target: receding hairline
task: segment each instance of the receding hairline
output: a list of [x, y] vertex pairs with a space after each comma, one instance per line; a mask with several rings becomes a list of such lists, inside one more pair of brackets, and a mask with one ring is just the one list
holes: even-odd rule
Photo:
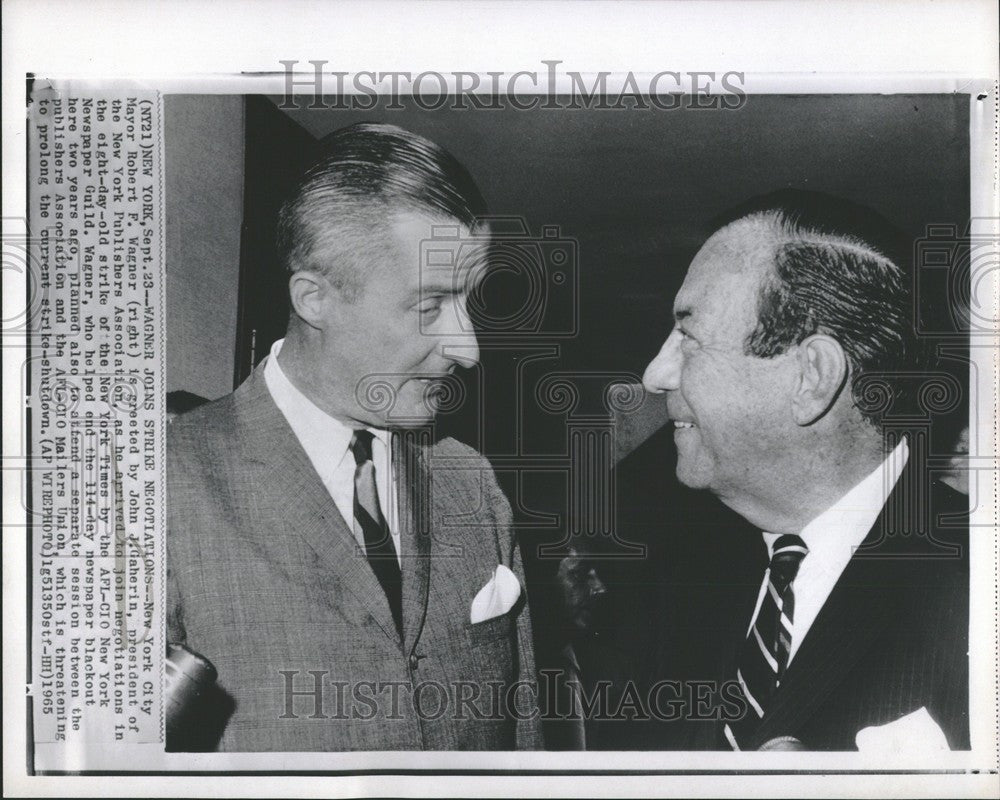
[[[489, 246], [490, 225], [484, 220], [472, 231], [463, 221], [403, 203], [381, 205], [375, 214], [359, 219], [356, 215], [329, 225], [311, 244], [309, 251], [292, 272], [313, 271], [322, 275], [355, 298], [363, 295], [372, 279], [400, 260], [412, 257], [415, 275], [420, 275], [413, 287], [414, 293], [431, 292], [457, 293], [459, 285], [466, 291], [484, 278], [488, 262], [486, 258], [457, 257], [455, 268], [436, 271], [426, 251], [398, 227], [411, 221], [418, 227], [425, 223], [427, 239], [440, 235], [444, 241], [472, 242], [485, 248]], [[412, 246], [414, 251], [408, 254], [401, 250]]]
[[487, 219], [477, 219], [471, 226], [462, 220], [411, 202], [373, 198], [357, 198], [350, 201], [339, 199], [330, 203], [327, 213], [320, 218], [312, 217], [302, 220], [300, 224], [306, 236], [293, 249], [290, 260], [299, 262], [288, 266], [293, 270], [317, 268], [307, 262], [322, 250], [328, 248], [338, 251], [362, 252], [383, 245], [396, 225], [408, 219], [421, 219], [427, 221], [428, 239], [439, 229], [445, 233], [456, 230], [459, 237], [487, 237], [491, 230]]
[[[849, 252], [857, 257], [876, 261], [888, 270], [899, 270], [898, 265], [876, 247], [858, 237], [817, 230], [794, 219], [785, 209], [773, 208], [752, 211], [717, 228], [708, 238], [696, 255], [696, 259], [712, 244], [720, 246], [725, 237], [729, 237], [728, 247], [739, 241], [750, 242], [744, 252], [746, 257], [723, 261], [728, 265], [726, 272], [734, 276], [752, 270], [756, 278], [756, 285], [751, 289], [755, 305], [752, 318], [759, 321], [763, 296], [779, 279], [779, 260], [783, 251], [799, 248], [827, 249], [833, 252]], [[691, 310], [681, 290], [675, 298], [673, 312], [676, 321], [688, 317]]]
[[777, 258], [783, 248], [790, 247], [815, 247], [849, 252], [858, 257], [882, 262], [883, 266], [890, 268], [900, 268], [897, 264], [876, 246], [856, 236], [817, 230], [791, 217], [785, 210], [776, 208], [752, 212], [728, 223], [714, 232], [710, 238], [742, 226], [758, 226], [764, 228], [773, 238], [773, 253], [769, 263], [772, 271], [764, 274], [774, 274], [773, 270], [777, 268]]

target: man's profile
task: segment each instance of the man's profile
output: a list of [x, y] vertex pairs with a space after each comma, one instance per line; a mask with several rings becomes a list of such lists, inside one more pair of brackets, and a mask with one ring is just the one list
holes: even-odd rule
[[968, 748], [968, 534], [940, 521], [965, 511], [967, 502], [924, 467], [925, 443], [888, 423], [904, 418], [913, 401], [912, 380], [928, 370], [916, 335], [908, 260], [889, 227], [871, 211], [816, 193], [783, 191], [754, 200], [725, 217], [695, 257], [673, 304], [674, 328], [643, 376], [647, 391], [665, 394], [678, 454], [677, 477], [685, 486], [708, 490], [764, 534], [760, 562], [746, 564], [746, 583], [710, 587], [725, 615], [724, 623], [708, 623], [703, 608], [700, 636], [714, 645], [716, 681], [738, 681], [748, 710], [742, 718], [702, 725], [697, 746], [755, 750], [778, 741], [809, 749], [850, 750], [877, 742], [903, 741], [908, 750], [943, 747]]
[[[223, 750], [508, 749], [538, 747], [539, 726], [517, 681], [534, 681], [534, 659], [520, 556], [511, 530], [511, 509], [484, 457], [452, 439], [433, 440], [429, 435], [442, 385], [456, 368], [475, 366], [479, 353], [465, 303], [479, 276], [488, 232], [480, 223], [486, 204], [471, 177], [455, 158], [432, 142], [391, 125], [358, 124], [331, 134], [279, 214], [277, 247], [288, 281], [292, 312], [286, 336], [235, 392], [174, 421], [168, 439], [168, 640], [209, 658], [235, 707], [218, 746]], [[435, 225], [453, 230], [451, 260], [422, 260], [422, 243], [434, 237]], [[473, 605], [476, 598], [499, 582], [516, 602]]]

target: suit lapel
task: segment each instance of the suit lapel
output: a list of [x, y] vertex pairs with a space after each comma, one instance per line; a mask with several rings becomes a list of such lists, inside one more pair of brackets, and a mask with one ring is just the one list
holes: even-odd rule
[[295, 534], [304, 539], [329, 570], [332, 582], [358, 600], [388, 637], [399, 642], [386, 596], [354, 537], [290, 427], [270, 396], [263, 374], [263, 367], [258, 367], [234, 395], [239, 441], [243, 442], [247, 460], [257, 464], [256, 494], [268, 504], [268, 514], [277, 526], [269, 535]]
[[843, 681], [860, 658], [876, 649], [890, 632], [889, 625], [904, 609], [909, 586], [918, 585], [920, 578], [916, 573], [927, 563], [903, 552], [917, 537], [903, 536], [899, 530], [888, 536], [890, 517], [898, 502], [904, 502], [913, 494], [911, 485], [917, 465], [911, 459], [866, 537], [844, 570], [804, 639], [758, 729], [753, 746], [757, 746], [777, 736], [794, 734], [802, 723], [810, 719], [826, 697]]
[[793, 734], [803, 722], [811, 718], [824, 700], [844, 679], [860, 657], [876, 648], [899, 609], [901, 593], [885, 581], [888, 571], [899, 565], [881, 560], [853, 557], [814, 622], [791, 664], [758, 729], [753, 744], [754, 748], [776, 736]]
[[[749, 566], [745, 580], [723, 582], [730, 589], [725, 595], [725, 603], [712, 617], [713, 624], [723, 632], [719, 640], [727, 643], [724, 652], [717, 649], [707, 656], [709, 667], [704, 674], [713, 675], [719, 685], [735, 678], [739, 657], [760, 589], [760, 580], [767, 566], [766, 549], [758, 534], [757, 539], [758, 548], [753, 553], [747, 552]], [[690, 749], [713, 749], [729, 746], [724, 741], [720, 724], [695, 724], [690, 728], [689, 739]]]
[[[730, 648], [713, 656], [713, 662], [722, 667], [722, 672], [716, 676], [720, 681], [735, 676], [739, 657], [761, 588], [760, 584], [768, 562], [766, 546], [757, 532], [752, 545], [748, 545], [736, 555], [747, 565], [744, 573], [738, 577], [734, 576], [724, 582], [730, 589], [725, 595], [725, 601], [713, 617], [713, 624], [721, 628]], [[736, 546], [744, 546], [740, 541]]]
[[429, 441], [428, 431], [418, 430], [397, 432], [393, 436], [393, 453], [397, 475], [397, 496], [402, 559], [402, 598], [404, 645], [405, 652], [412, 653], [421, 633], [427, 610], [431, 553], [430, 518], [430, 475], [424, 460], [424, 453]]

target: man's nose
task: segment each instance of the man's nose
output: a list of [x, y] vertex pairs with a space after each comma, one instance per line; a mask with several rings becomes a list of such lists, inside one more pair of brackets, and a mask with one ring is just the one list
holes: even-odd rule
[[643, 376], [643, 385], [646, 391], [653, 393], [661, 393], [665, 391], [677, 389], [679, 385], [681, 358], [680, 348], [681, 334], [675, 329], [668, 337], [658, 353], [648, 365]]
[[480, 354], [478, 344], [472, 322], [468, 315], [465, 298], [461, 298], [454, 303], [454, 310], [453, 319], [449, 321], [449, 330], [442, 332], [441, 350], [443, 355], [455, 362], [461, 367], [470, 368], [479, 363]]

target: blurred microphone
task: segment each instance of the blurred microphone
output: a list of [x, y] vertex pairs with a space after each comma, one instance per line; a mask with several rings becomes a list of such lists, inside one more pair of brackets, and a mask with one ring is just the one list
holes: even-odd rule
[[805, 751], [806, 747], [801, 741], [794, 737], [790, 736], [779, 736], [767, 741], [758, 748], [758, 751]]
[[165, 667], [165, 688], [166, 728], [167, 738], [172, 738], [183, 732], [186, 721], [198, 714], [200, 702], [214, 686], [218, 676], [215, 667], [203, 656], [182, 645], [168, 643]]

